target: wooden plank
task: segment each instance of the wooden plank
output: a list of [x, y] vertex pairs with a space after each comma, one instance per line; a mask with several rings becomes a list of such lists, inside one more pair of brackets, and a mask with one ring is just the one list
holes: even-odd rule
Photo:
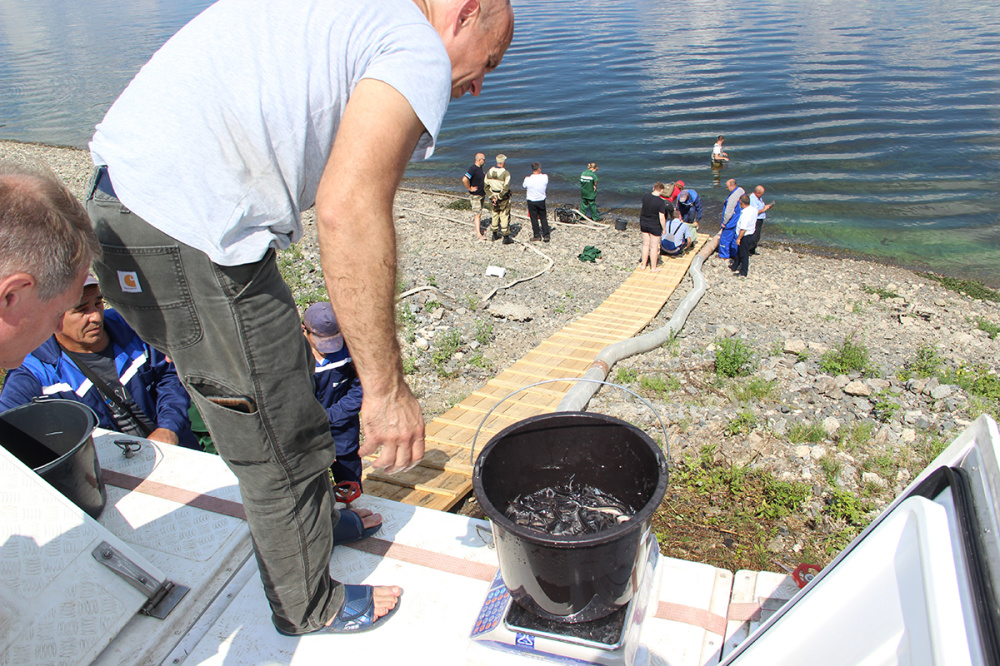
[[[574, 382], [569, 381], [525, 387], [547, 379], [579, 378], [589, 368], [597, 354], [608, 345], [630, 338], [647, 326], [662, 308], [685, 275], [694, 253], [682, 259], [671, 259], [658, 274], [635, 271], [599, 306], [551, 335], [460, 403], [426, 425], [427, 450], [422, 464], [409, 472], [393, 475], [369, 468], [365, 474], [365, 492], [411, 504], [446, 510], [458, 504], [471, 490], [472, 467], [469, 460], [469, 452], [478, 427], [480, 433], [475, 447], [479, 450], [496, 434], [508, 426], [531, 416], [554, 411]], [[700, 234], [698, 246], [708, 241], [708, 234]]]
[[446, 472], [442, 470], [432, 469], [421, 465], [411, 470], [390, 475], [380, 470], [371, 470], [368, 477], [376, 481], [382, 482], [444, 495], [454, 496], [458, 489], [462, 488], [468, 479], [463, 475]]

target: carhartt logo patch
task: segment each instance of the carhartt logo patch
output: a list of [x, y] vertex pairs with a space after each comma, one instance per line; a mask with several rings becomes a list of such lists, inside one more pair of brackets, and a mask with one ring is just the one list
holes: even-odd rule
[[123, 293], [141, 293], [142, 289], [139, 283], [137, 273], [133, 271], [117, 271], [120, 287]]

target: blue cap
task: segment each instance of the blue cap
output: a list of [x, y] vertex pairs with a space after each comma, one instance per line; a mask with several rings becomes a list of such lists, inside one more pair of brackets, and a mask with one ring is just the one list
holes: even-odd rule
[[321, 302], [310, 305], [305, 312], [303, 322], [307, 330], [311, 333], [313, 344], [320, 353], [327, 354], [336, 352], [343, 348], [344, 341], [337, 318], [330, 302]]

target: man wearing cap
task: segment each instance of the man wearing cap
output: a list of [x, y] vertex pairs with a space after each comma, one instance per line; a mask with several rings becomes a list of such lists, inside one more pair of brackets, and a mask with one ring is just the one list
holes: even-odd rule
[[598, 165], [592, 161], [583, 172], [580, 177], [581, 197], [581, 213], [595, 222], [600, 220], [596, 202], [596, 194], [598, 187], [598, 177], [597, 175]]
[[317, 398], [326, 412], [336, 447], [336, 459], [330, 468], [336, 483], [347, 481], [361, 483], [362, 464], [359, 452], [360, 434], [359, 414], [363, 396], [362, 387], [330, 302], [319, 302], [308, 307], [304, 314], [302, 329], [315, 361], [314, 378]]
[[484, 187], [485, 173], [482, 168], [486, 160], [484, 153], [477, 153], [473, 164], [463, 176], [462, 181], [469, 194], [470, 205], [474, 215], [474, 228], [477, 240], [485, 240], [485, 236], [481, 230], [481, 214], [484, 207], [485, 191]]
[[702, 203], [698, 194], [695, 190], [688, 188], [680, 191], [677, 200], [677, 207], [684, 221], [689, 224], [696, 226], [702, 217], [703, 213]]
[[177, 375], [173, 364], [161, 353], [140, 339], [117, 312], [105, 310], [101, 290], [95, 278], [88, 275], [79, 304], [64, 313], [59, 330], [26, 358], [20, 367], [8, 374], [0, 399], [0, 409], [8, 409], [31, 402], [34, 397], [45, 396], [83, 402], [96, 413], [99, 427], [162, 442], [200, 450], [191, 428], [188, 413], [190, 400]]
[[511, 174], [505, 169], [506, 155], [499, 153], [496, 157], [496, 165], [487, 172], [485, 179], [485, 186], [491, 202], [493, 213], [491, 226], [493, 242], [503, 236], [503, 244], [513, 244], [509, 229], [511, 205], [510, 200], [511, 195], [510, 186]]

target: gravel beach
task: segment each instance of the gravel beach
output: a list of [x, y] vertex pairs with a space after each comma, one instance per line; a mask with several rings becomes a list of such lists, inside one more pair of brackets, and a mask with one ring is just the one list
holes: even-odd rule
[[[846, 491], [864, 500], [867, 519], [892, 499], [937, 451], [984, 410], [997, 414], [997, 361], [1000, 357], [1000, 310], [996, 301], [975, 299], [908, 270], [861, 261], [809, 255], [767, 240], [766, 234], [746, 280], [733, 277], [724, 260], [710, 258], [703, 270], [709, 288], [676, 338], [658, 350], [624, 360], [611, 370], [610, 380], [625, 383], [649, 399], [667, 424], [672, 462], [701, 455], [715, 461], [766, 471], [778, 479], [802, 484], [809, 490], [801, 511], [817, 534], [842, 533], [841, 516], [829, 513], [830, 497]], [[400, 333], [410, 382], [428, 421], [458, 402], [553, 333], [600, 304], [637, 266], [641, 243], [635, 219], [623, 233], [610, 226], [554, 225], [550, 244], [532, 243], [521, 190], [514, 189], [515, 245], [475, 241], [469, 212], [447, 207], [462, 198], [457, 176], [453, 193], [430, 193], [407, 181], [395, 200], [399, 248]], [[0, 158], [22, 157], [47, 163], [81, 198], [92, 170], [88, 153], [78, 150], [0, 141]], [[304, 241], [282, 255], [283, 269], [302, 306], [322, 297], [314, 224], [308, 212]], [[641, 403], [612, 390], [601, 390], [588, 408], [627, 420], [656, 435], [655, 418]], [[775, 531], [766, 549], [781, 561], [792, 561], [808, 545], [808, 535], [787, 529]], [[734, 347], [750, 355], [744, 377], [720, 378], [715, 371], [716, 354]], [[650, 327], [663, 326], [692, 284], [687, 277]], [[594, 264], [576, 259], [587, 244], [600, 248], [603, 257]], [[864, 368], [852, 370], [838, 364], [863, 353], [869, 358]], [[714, 232], [716, 215], [708, 211], [702, 229]], [[579, 204], [548, 200], [550, 221], [558, 206]], [[505, 277], [487, 277], [489, 266], [505, 268]], [[509, 283], [544, 271], [541, 275], [506, 288]]]

